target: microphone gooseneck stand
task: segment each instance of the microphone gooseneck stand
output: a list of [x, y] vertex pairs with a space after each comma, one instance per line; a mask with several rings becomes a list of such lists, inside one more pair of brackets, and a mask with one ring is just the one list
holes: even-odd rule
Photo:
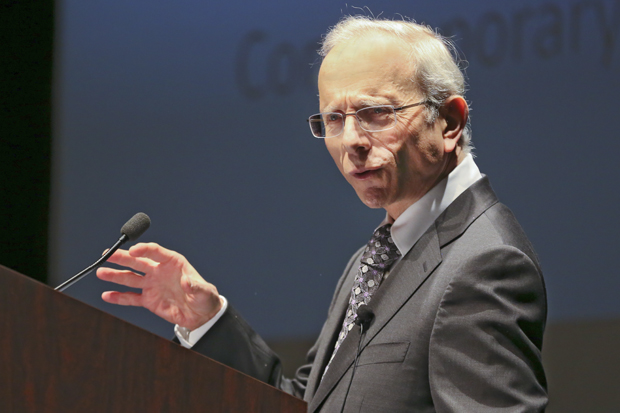
[[112, 247], [108, 250], [94, 263], [68, 280], [67, 280], [54, 289], [61, 292], [100, 266], [126, 242], [138, 239], [149, 227], [151, 222], [149, 217], [145, 213], [139, 212], [126, 222], [121, 229], [121, 236]]
[[74, 276], [54, 289], [61, 292], [100, 266], [122, 245], [130, 239], [126, 234], [122, 234], [122, 235], [111, 248], [94, 263]]

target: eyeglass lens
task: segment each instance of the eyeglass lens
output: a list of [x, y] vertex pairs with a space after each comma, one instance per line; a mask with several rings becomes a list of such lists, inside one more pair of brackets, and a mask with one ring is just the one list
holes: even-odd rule
[[[396, 121], [394, 109], [392, 106], [375, 106], [358, 110], [355, 114], [356, 119], [362, 128], [367, 131], [374, 132], [381, 131], [389, 129], [395, 125]], [[315, 114], [309, 118], [309, 122], [312, 133], [316, 137], [330, 137], [337, 136], [343, 131], [345, 114], [334, 112]]]

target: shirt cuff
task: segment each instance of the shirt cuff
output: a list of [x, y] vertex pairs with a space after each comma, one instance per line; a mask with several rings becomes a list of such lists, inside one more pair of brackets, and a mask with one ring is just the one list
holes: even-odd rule
[[186, 348], [190, 348], [194, 346], [209, 330], [221, 317], [226, 310], [228, 305], [226, 298], [224, 296], [220, 295], [222, 303], [222, 307], [218, 313], [210, 320], [201, 326], [191, 331], [186, 328], [175, 324], [174, 331], [176, 336], [179, 340], [181, 345]]

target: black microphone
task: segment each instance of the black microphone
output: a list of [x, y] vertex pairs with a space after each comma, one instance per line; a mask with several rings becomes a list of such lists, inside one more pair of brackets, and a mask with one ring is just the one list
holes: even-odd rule
[[144, 214], [146, 213], [139, 212], [124, 224], [120, 231], [121, 233], [121, 239], [124, 235], [128, 241], [134, 241], [138, 239], [150, 227], [151, 221], [148, 215]]
[[368, 306], [364, 305], [359, 308], [358, 307], [357, 316], [354, 322], [363, 328], [363, 330], [367, 330], [375, 316], [373, 310], [368, 307]]
[[134, 241], [140, 237], [149, 227], [151, 222], [149, 217], [145, 213], [139, 212], [126, 222], [121, 229], [121, 236], [112, 247], [93, 264], [55, 288], [58, 291], [63, 291], [67, 288], [92, 271], [100, 266], [123, 244], [128, 241]]
[[358, 363], [361, 350], [361, 344], [367, 330], [374, 319], [375, 316], [373, 310], [366, 305], [363, 305], [358, 308], [357, 312], [357, 316], [354, 322], [356, 325], [360, 326], [360, 338], [358, 344], [358, 348], [353, 368], [351, 377], [345, 396], [341, 410], [341, 413], [345, 410], [344, 409], [348, 395], [354, 376]]

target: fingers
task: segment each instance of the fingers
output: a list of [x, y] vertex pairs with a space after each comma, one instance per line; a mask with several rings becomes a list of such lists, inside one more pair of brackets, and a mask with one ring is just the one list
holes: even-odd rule
[[130, 253], [126, 250], [119, 249], [107, 260], [108, 262], [131, 268], [137, 270], [137, 271], [146, 273], [153, 263], [149, 260], [134, 256], [130, 255]]
[[171, 250], [169, 250], [155, 243], [141, 243], [133, 246], [129, 249], [129, 254], [133, 257], [143, 257], [162, 264], [167, 262], [174, 258], [182, 257], [181, 255]]
[[122, 305], [129, 306], [142, 306], [142, 295], [137, 293], [131, 292], [113, 292], [109, 291], [103, 293], [101, 297], [105, 301], [112, 304]]
[[96, 274], [99, 279], [106, 281], [111, 282], [133, 288], [137, 288], [142, 289], [145, 281], [144, 277], [141, 276], [131, 271], [123, 270], [117, 270], [110, 268], [104, 267], [98, 269]]

